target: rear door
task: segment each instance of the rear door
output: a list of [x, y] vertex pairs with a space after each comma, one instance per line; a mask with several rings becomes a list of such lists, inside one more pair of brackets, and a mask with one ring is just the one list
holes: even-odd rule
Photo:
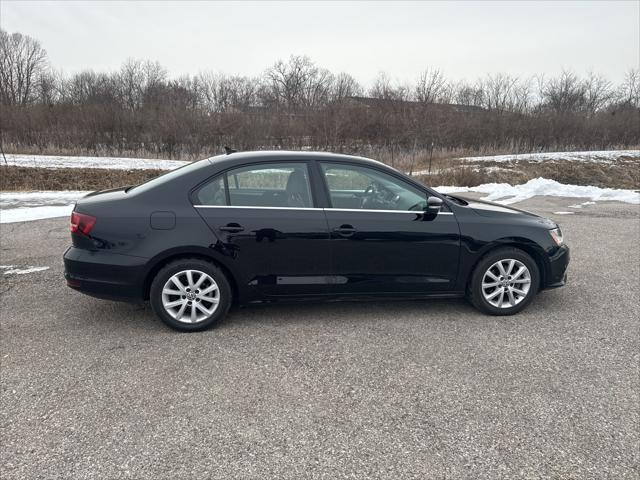
[[427, 193], [405, 181], [381, 170], [366, 166], [344, 163], [320, 163], [320, 169], [332, 207], [325, 209], [331, 237], [332, 264], [335, 275], [331, 291], [338, 294], [413, 294], [445, 292], [453, 290], [457, 276], [460, 238], [458, 225], [454, 215], [445, 207], [436, 217], [424, 214]]
[[305, 161], [249, 164], [230, 170], [208, 181], [193, 193], [194, 205], [220, 241], [224, 249], [231, 255], [241, 282], [258, 292], [267, 296], [316, 295], [327, 293], [327, 285], [330, 266], [329, 235], [326, 220], [322, 208], [316, 208], [310, 186], [309, 168]]

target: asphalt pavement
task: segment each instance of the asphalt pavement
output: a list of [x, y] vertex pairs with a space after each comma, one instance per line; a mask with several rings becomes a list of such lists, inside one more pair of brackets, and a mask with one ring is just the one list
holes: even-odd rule
[[604, 202], [571, 209], [579, 200], [540, 197], [515, 205], [558, 220], [573, 251], [567, 287], [541, 293], [525, 311], [514, 317], [488, 317], [477, 312], [463, 300], [358, 302], [235, 308], [218, 328], [195, 334], [177, 334], [156, 319], [148, 306], [96, 300], [68, 289], [64, 283], [61, 255], [70, 241], [67, 218], [1, 225], [0, 264], [14, 268], [51, 267], [31, 274], [0, 273], [0, 361], [0, 477], [4, 479], [46, 479], [333, 478], [640, 478], [640, 206]]

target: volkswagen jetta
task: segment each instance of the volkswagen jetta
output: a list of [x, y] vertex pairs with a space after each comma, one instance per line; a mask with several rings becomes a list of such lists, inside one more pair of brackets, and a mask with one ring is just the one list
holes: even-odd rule
[[374, 160], [337, 154], [275, 151], [234, 153], [195, 162], [139, 185], [92, 193], [78, 201], [71, 216], [72, 246], [64, 253], [65, 275], [69, 287], [93, 296], [124, 300], [149, 300], [156, 315], [172, 328], [191, 332], [209, 327], [221, 320], [233, 302], [240, 304], [288, 300], [413, 297], [467, 297], [475, 307], [490, 315], [511, 315], [527, 306], [539, 290], [564, 286], [569, 256], [560, 228], [553, 221], [518, 209], [438, 193], [398, 171]]

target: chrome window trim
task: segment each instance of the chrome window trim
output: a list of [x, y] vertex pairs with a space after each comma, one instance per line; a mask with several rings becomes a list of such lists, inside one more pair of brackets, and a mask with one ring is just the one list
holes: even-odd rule
[[192, 205], [196, 208], [219, 208], [242, 209], [264, 209], [287, 210], [322, 210], [322, 208], [297, 207], [292, 207], [258, 206], [246, 206], [216, 205]]
[[[424, 213], [424, 211], [408, 210], [389, 210], [367, 209], [352, 209], [330, 208], [326, 208], [323, 210], [330, 211], [353, 212], [363, 212], [386, 213], [410, 213], [414, 214], [419, 213]], [[453, 215], [453, 212], [439, 212], [438, 215]]]
[[[410, 213], [414, 214], [419, 213], [425, 213], [421, 211], [397, 210], [386, 210], [364, 209], [351, 209], [329, 208], [324, 208], [316, 207], [312, 208], [306, 207], [292, 207], [258, 206], [241, 206], [219, 205], [194, 205], [195, 208], [219, 208], [242, 209], [262, 209], [285, 210], [300, 210], [304, 211], [309, 210], [322, 210], [329, 211], [352, 212], [383, 213]], [[438, 215], [454, 215], [454, 212], [439, 212]]]

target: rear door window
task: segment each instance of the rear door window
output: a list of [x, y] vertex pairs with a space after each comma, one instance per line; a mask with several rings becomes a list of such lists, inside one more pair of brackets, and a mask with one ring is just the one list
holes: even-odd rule
[[231, 170], [211, 180], [197, 190], [194, 196], [196, 201], [200, 205], [218, 206], [222, 205], [254, 207], [309, 208], [313, 206], [307, 165], [303, 163], [289, 163], [247, 165]]

